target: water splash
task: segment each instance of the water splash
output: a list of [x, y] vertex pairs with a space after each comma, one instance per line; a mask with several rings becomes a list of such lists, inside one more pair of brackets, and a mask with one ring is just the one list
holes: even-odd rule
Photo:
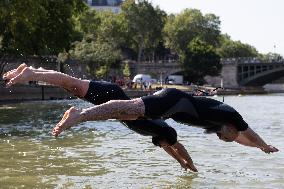
[[74, 78], [75, 74], [73, 70], [69, 64], [66, 64], [66, 65], [71, 72], [71, 73]]

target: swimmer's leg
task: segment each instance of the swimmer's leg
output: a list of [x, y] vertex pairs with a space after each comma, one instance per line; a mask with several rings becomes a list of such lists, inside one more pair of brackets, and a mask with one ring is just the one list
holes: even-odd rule
[[3, 74], [3, 79], [5, 80], [9, 80], [14, 77], [21, 73], [23, 69], [27, 67], [27, 65], [23, 63], [24, 64], [22, 64], [17, 68], [9, 71]]
[[63, 73], [52, 70], [37, 69], [30, 67], [28, 67], [24, 64], [22, 64], [16, 69], [8, 72], [3, 75], [3, 79], [8, 81], [7, 85], [8, 87], [17, 83], [19, 83], [29, 81], [41, 81], [57, 86], [61, 87], [67, 90], [76, 96], [80, 97], [84, 97], [89, 87], [89, 81], [87, 80], [82, 80], [68, 75]]

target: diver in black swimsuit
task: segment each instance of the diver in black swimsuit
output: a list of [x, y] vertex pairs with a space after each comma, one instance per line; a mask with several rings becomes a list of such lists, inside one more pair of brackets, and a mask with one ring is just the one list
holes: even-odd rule
[[223, 125], [232, 125], [239, 131], [244, 131], [248, 128], [248, 124], [244, 121], [242, 117], [236, 110], [229, 106], [223, 103], [216, 100], [204, 97], [195, 97], [189, 94], [179, 90], [175, 89], [165, 89], [155, 93], [154, 95], [142, 97], [143, 102], [145, 107], [145, 117], [153, 119], [156, 118], [162, 118], [164, 119], [171, 118], [178, 122], [189, 125], [199, 127], [205, 129], [207, 133], [216, 132], [221, 130]]

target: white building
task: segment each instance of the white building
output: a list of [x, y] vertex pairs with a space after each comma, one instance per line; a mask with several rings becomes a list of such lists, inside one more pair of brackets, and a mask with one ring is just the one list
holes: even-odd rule
[[122, 0], [85, 0], [88, 5], [89, 5], [96, 10], [100, 11], [104, 11], [109, 10], [115, 13], [119, 13], [121, 11], [121, 7], [120, 7], [123, 2]]

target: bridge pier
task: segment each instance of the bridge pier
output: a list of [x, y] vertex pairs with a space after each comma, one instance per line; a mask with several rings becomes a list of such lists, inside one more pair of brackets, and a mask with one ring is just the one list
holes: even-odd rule
[[224, 89], [225, 88], [237, 88], [239, 87], [237, 75], [238, 71], [238, 69], [237, 65], [233, 63], [234, 64], [223, 64], [222, 67], [221, 75], [223, 84]]

